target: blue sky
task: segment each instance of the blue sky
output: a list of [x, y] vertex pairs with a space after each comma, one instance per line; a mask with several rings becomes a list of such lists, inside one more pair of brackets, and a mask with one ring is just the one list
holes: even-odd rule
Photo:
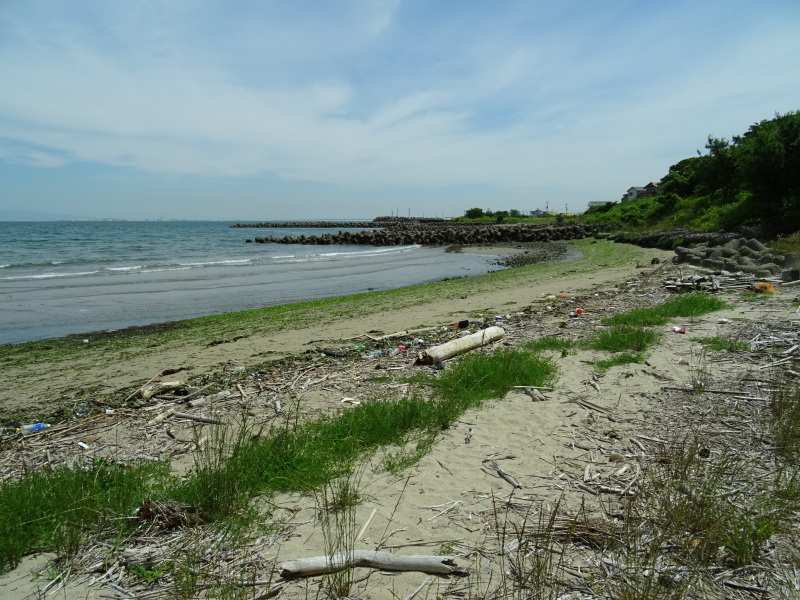
[[181, 218], [255, 220], [315, 218], [371, 218], [378, 215], [457, 216], [468, 208], [583, 211], [591, 200], [618, 200], [627, 188], [661, 178], [672, 164], [702, 149], [708, 135], [730, 138], [763, 119], [800, 108], [800, 3], [796, 0], [729, 1], [536, 0], [492, 2], [473, 0], [402, 1], [136, 0], [121, 2], [77, 0], [4, 0], [0, 8], [0, 211], [26, 210], [98, 218]]

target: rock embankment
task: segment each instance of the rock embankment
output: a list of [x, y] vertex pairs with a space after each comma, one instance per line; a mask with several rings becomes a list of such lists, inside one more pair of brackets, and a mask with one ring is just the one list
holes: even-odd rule
[[793, 254], [776, 252], [771, 250], [755, 238], [734, 238], [722, 245], [716, 246], [711, 246], [707, 244], [698, 244], [691, 247], [680, 246], [675, 249], [677, 261], [717, 271], [741, 272], [750, 273], [758, 277], [768, 277], [779, 275], [788, 268], [796, 267], [800, 261], [798, 256]]
[[753, 234], [757, 231], [719, 232], [694, 232], [680, 229], [675, 230], [651, 232], [646, 234], [634, 234], [620, 233], [606, 236], [618, 242], [631, 243], [645, 247], [657, 247], [663, 249], [674, 249], [676, 254], [675, 261], [715, 271], [742, 272], [752, 274], [756, 277], [769, 277], [782, 274], [786, 269], [796, 270], [800, 264], [800, 256], [772, 250], [753, 236], [742, 235], [745, 233]]
[[328, 245], [373, 245], [377, 246], [420, 245], [440, 246], [445, 245], [474, 245], [516, 242], [543, 242], [587, 238], [597, 234], [597, 228], [593, 226], [573, 225], [518, 225], [512, 226], [477, 224], [448, 224], [419, 223], [402, 226], [391, 226], [377, 230], [354, 232], [340, 232], [336, 234], [324, 234], [320, 236], [304, 236], [275, 238], [271, 236], [255, 238], [256, 243], [266, 243]]

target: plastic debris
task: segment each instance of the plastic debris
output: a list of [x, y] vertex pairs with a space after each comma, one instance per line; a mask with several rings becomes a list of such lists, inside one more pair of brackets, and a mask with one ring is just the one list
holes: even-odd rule
[[18, 428], [18, 431], [24, 434], [36, 432], [41, 431], [45, 429], [50, 427], [50, 424], [44, 423], [34, 423], [30, 424], [24, 425]]
[[753, 291], [756, 293], [761, 293], [771, 295], [778, 293], [775, 287], [771, 284], [763, 282], [759, 282], [753, 286]]

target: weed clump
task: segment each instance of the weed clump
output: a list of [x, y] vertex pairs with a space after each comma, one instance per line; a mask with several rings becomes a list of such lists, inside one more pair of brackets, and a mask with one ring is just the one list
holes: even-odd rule
[[664, 325], [674, 318], [687, 318], [696, 317], [728, 307], [728, 304], [716, 297], [706, 293], [696, 292], [680, 295], [667, 302], [657, 306], [635, 310], [625, 313], [618, 314], [602, 320], [609, 325], [623, 325], [645, 327], [652, 327]]

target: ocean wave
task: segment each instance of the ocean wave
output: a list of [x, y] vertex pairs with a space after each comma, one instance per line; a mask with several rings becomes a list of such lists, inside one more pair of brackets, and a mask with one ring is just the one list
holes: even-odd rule
[[109, 271], [118, 272], [124, 272], [138, 270], [144, 267], [141, 265], [133, 265], [135, 266], [115, 267], [106, 267], [105, 269]]
[[367, 250], [336, 252], [322, 253], [315, 255], [317, 256], [326, 258], [331, 257], [365, 256], [374, 256], [406, 252], [423, 247], [419, 245], [410, 245], [408, 246], [394, 246], [386, 248], [371, 248]]
[[183, 263], [177, 263], [183, 267], [198, 267], [215, 266], [226, 265], [249, 264], [254, 261], [251, 259], [228, 259], [230, 260], [210, 261], [199, 262]]
[[153, 273], [175, 271], [184, 271], [193, 269], [191, 266], [181, 266], [179, 267], [171, 267], [153, 268], [141, 271], [141, 273]]
[[0, 278], [0, 281], [11, 281], [32, 280], [55, 279], [57, 278], [85, 276], [97, 274], [97, 270], [93, 271], [79, 272], [67, 272], [59, 273], [49, 272], [36, 274], [12, 276]]

